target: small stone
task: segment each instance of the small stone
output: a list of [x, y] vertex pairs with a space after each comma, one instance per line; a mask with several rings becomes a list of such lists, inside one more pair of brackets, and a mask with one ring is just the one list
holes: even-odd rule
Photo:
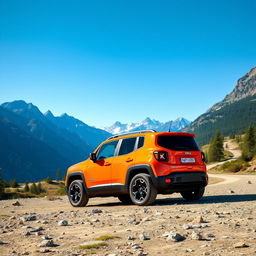
[[4, 245], [5, 243], [4, 242], [0, 240], [0, 245]]
[[215, 235], [211, 233], [205, 233], [205, 236], [209, 238], [211, 238], [215, 237]]
[[44, 229], [41, 227], [35, 227], [37, 228], [33, 228], [28, 231], [33, 232], [38, 232]]
[[129, 224], [131, 224], [135, 222], [136, 222], [136, 218], [130, 218], [128, 221]]
[[194, 222], [198, 224], [205, 223], [205, 221], [202, 216], [198, 216], [200, 217], [194, 219]]
[[139, 239], [142, 240], [150, 240], [150, 238], [146, 236], [145, 237], [145, 233], [144, 235], [143, 233], [139, 235]]
[[100, 209], [92, 209], [91, 212], [93, 214], [98, 214], [104, 212]]
[[137, 238], [130, 236], [129, 237], [128, 235], [127, 240], [135, 240]]
[[167, 241], [170, 241], [177, 242], [185, 240], [185, 237], [181, 235], [180, 234], [173, 231], [171, 232], [169, 232], [169, 234], [167, 238]]
[[20, 255], [29, 255], [29, 252], [25, 251], [27, 252], [24, 252]]
[[247, 183], [249, 184], [253, 184], [252, 183], [249, 179]]
[[31, 235], [31, 232], [30, 231], [26, 231], [22, 234], [25, 236], [27, 236]]
[[192, 226], [191, 225], [183, 224], [182, 228], [186, 230], [191, 229], [192, 229]]
[[42, 247], [52, 247], [54, 244], [52, 239], [50, 240], [44, 240], [37, 246]]
[[16, 202], [12, 203], [13, 206], [21, 206], [20, 202], [18, 201], [14, 201]]
[[26, 221], [33, 221], [37, 219], [37, 216], [35, 215], [26, 215], [28, 216], [24, 216], [20, 218], [20, 220], [25, 222]]
[[117, 254], [107, 254], [107, 256], [120, 256]]
[[235, 193], [231, 188], [229, 191], [230, 195], [231, 194]]
[[248, 245], [243, 242], [238, 242], [234, 244], [233, 247], [236, 248], [243, 248], [250, 247]]
[[155, 216], [162, 216], [164, 214], [162, 212], [158, 211], [156, 211]]
[[49, 249], [45, 248], [46, 249], [42, 249], [38, 252], [42, 253], [46, 253], [51, 252]]
[[48, 235], [44, 235], [40, 237], [44, 240], [50, 240], [53, 239], [48, 236]]
[[100, 222], [100, 220], [96, 218], [92, 219], [91, 218], [91, 222], [95, 222], [96, 224], [96, 222]]
[[191, 239], [194, 240], [202, 240], [202, 236], [200, 232], [193, 231], [191, 235]]
[[136, 244], [133, 243], [131, 246], [133, 249], [140, 249], [142, 247], [140, 245]]
[[66, 220], [62, 220], [58, 222], [58, 226], [68, 226], [68, 221]]

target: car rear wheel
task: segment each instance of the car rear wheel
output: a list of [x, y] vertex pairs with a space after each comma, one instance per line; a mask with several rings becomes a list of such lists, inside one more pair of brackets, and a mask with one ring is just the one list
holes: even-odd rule
[[126, 194], [124, 195], [119, 195], [118, 198], [122, 203], [127, 204], [132, 204], [132, 201], [128, 193], [126, 196]]
[[134, 176], [131, 181], [129, 187], [129, 191], [130, 197], [133, 203], [137, 205], [143, 206], [153, 204], [155, 201], [157, 194], [157, 190], [154, 186], [151, 180], [150, 175], [142, 173]]
[[68, 188], [68, 197], [70, 202], [72, 206], [77, 207], [79, 207], [86, 206], [86, 205], [88, 202], [89, 198], [84, 188], [83, 183], [81, 180], [75, 180], [73, 181], [72, 181]]
[[201, 199], [204, 193], [205, 189], [206, 188], [202, 187], [201, 188], [191, 191], [189, 191], [181, 192], [182, 197], [186, 200], [189, 201], [197, 200]]

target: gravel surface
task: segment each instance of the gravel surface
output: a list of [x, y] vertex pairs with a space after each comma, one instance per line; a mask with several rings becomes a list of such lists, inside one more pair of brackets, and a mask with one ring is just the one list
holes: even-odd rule
[[10, 200], [0, 201], [0, 255], [102, 255], [214, 255], [256, 255], [256, 175], [210, 175], [212, 179], [220, 182], [208, 186], [205, 195], [202, 200], [195, 202], [185, 202], [178, 193], [168, 196], [159, 195], [154, 206], [140, 207], [132, 205], [123, 205], [115, 198], [91, 198], [86, 208], [75, 208], [71, 207], [66, 197], [60, 197], [53, 201], [46, 200], [48, 198]]

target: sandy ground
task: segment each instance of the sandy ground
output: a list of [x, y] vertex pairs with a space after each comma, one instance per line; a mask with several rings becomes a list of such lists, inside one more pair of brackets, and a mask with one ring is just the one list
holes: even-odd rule
[[[0, 255], [102, 255], [210, 255], [256, 255], [256, 175], [211, 175], [213, 184], [207, 187], [205, 195], [199, 202], [185, 202], [178, 193], [168, 196], [159, 195], [154, 206], [140, 207], [132, 205], [123, 205], [115, 198], [91, 198], [86, 208], [75, 208], [71, 207], [66, 197], [61, 197], [51, 202], [47, 198], [34, 199], [19, 199], [21, 206], [12, 206], [16, 200], [0, 201], [0, 239], [2, 243], [0, 247]], [[96, 249], [79, 249], [79, 245], [96, 239], [101, 235], [114, 235], [119, 237], [106, 241], [106, 245]], [[49, 247], [39, 247], [40, 243], [45, 240], [44, 234], [53, 239], [54, 246]], [[30, 221], [23, 221], [19, 219], [30, 214], [36, 214], [36, 220]], [[183, 241], [175, 242], [171, 240], [175, 236], [175, 232], [183, 236]], [[62, 220], [68, 220], [68, 226], [59, 226], [58, 222]], [[162, 236], [167, 232], [174, 232], [169, 234], [169, 238]], [[236, 248], [236, 243], [240, 243], [241, 248]], [[144, 240], [143, 234], [150, 240]], [[38, 228], [43, 230], [39, 231], [31, 228]]]

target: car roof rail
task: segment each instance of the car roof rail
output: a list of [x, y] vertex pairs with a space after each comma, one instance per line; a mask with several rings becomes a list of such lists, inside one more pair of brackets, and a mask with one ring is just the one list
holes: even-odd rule
[[131, 132], [123, 133], [115, 135], [112, 136], [107, 139], [108, 140], [115, 138], [124, 136], [129, 135], [136, 134], [145, 133], [156, 132], [156, 130], [150, 129], [146, 130], [134, 131]]

